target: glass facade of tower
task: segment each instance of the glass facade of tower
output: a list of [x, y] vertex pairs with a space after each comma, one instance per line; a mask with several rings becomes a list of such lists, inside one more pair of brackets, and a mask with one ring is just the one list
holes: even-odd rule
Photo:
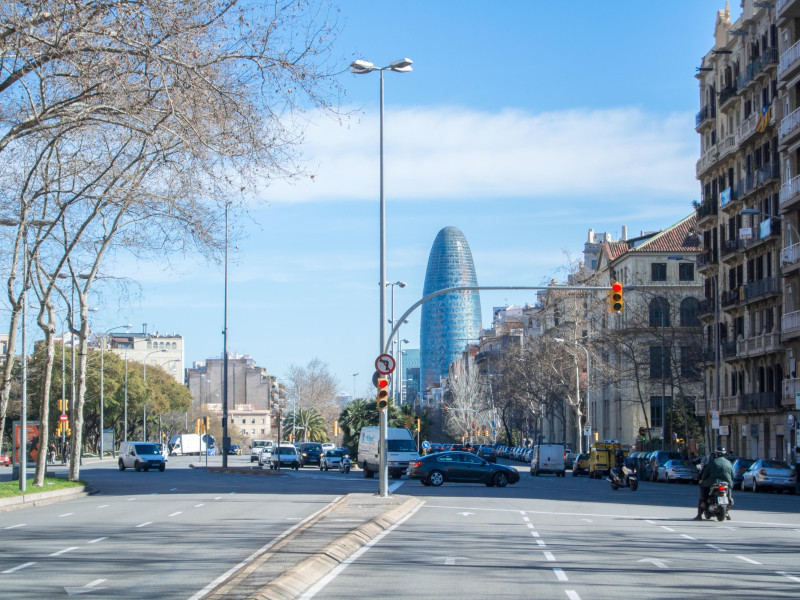
[[[420, 391], [423, 395], [425, 390], [447, 376], [449, 365], [459, 358], [466, 344], [477, 343], [480, 334], [481, 320], [480, 299], [478, 291], [459, 291], [436, 297], [422, 305], [420, 341]], [[434, 241], [429, 257], [424, 284], [423, 296], [442, 289], [459, 286], [478, 286], [477, 279], [470, 249], [464, 234], [456, 227], [446, 227], [439, 232]]]

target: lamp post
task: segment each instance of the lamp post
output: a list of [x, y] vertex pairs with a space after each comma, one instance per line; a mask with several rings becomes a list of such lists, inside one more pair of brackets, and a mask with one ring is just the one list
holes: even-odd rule
[[[576, 360], [576, 404], [578, 435], [578, 441], [579, 451], [582, 452], [582, 439], [580, 417], [580, 390], [579, 367], [578, 361]], [[586, 358], [587, 386], [586, 400], [587, 404], [587, 417], [588, 419], [589, 399], [589, 353], [585, 346], [575, 341], [558, 338], [554, 338], [553, 342], [560, 343], [568, 343], [580, 347], [585, 352]], [[586, 446], [588, 451], [589, 441], [587, 435], [587, 442]]]
[[[397, 400], [399, 405], [402, 406], [403, 402], [403, 380], [402, 357], [403, 355], [402, 344], [407, 344], [411, 341], [407, 339], [398, 339], [397, 373], [396, 381], [399, 383], [399, 392], [397, 395], [398, 399]], [[395, 383], [395, 391], [397, 394], [398, 388], [397, 383]]]
[[[109, 329], [101, 335], [101, 359], [100, 382], [100, 439], [99, 450], [100, 460], [102, 460], [104, 456], [104, 347], [110, 332], [116, 329], [125, 328], [129, 330], [133, 326], [130, 324], [124, 324], [126, 325], [117, 326]], [[63, 350], [63, 343], [62, 345], [62, 352]]]
[[352, 376], [354, 380], [353, 385], [353, 391], [354, 389], [353, 396], [353, 400], [357, 399], [356, 398], [356, 378], [359, 374], [359, 372], [355, 372], [357, 373], [353, 373]]
[[[385, 208], [384, 183], [384, 71], [388, 70], [403, 73], [412, 71], [412, 60], [405, 58], [393, 62], [385, 67], [376, 67], [373, 63], [363, 60], [357, 60], [350, 64], [350, 71], [355, 74], [365, 74], [375, 71], [380, 72], [380, 129], [379, 152], [380, 187], [379, 210], [380, 231], [379, 252], [380, 259], [379, 344], [379, 354], [383, 352], [385, 341], [385, 291], [386, 285], [385, 260]], [[380, 410], [380, 448], [379, 493], [380, 497], [388, 497], [388, 477], [386, 443], [388, 423], [387, 410]]]
[[229, 231], [228, 226], [229, 208], [230, 204], [226, 199], [225, 206], [225, 241], [224, 274], [224, 306], [223, 341], [223, 371], [222, 384], [223, 388], [222, 425], [222, 465], [225, 469], [228, 464], [228, 453], [230, 444], [228, 434], [228, 354], [227, 350], [228, 328], [228, 322], [227, 318], [228, 312], [228, 244], [229, 240], [228, 235]]
[[[394, 330], [395, 321], [394, 316], [394, 290], [395, 286], [402, 288], [406, 287], [407, 283], [400, 281], [395, 282], [388, 282], [384, 285], [391, 287], [390, 302], [390, 318], [388, 321]], [[392, 397], [396, 399], [397, 397], [397, 377], [393, 377], [391, 381], [392, 389]], [[395, 338], [392, 342], [392, 354], [394, 357], [394, 346], [397, 341]], [[396, 359], [396, 363], [400, 361]]]
[[145, 389], [145, 398], [143, 402], [143, 441], [147, 441], [146, 418], [146, 395], [147, 391], [146, 386], [146, 361], [149, 356], [154, 354], [166, 352], [168, 351], [165, 349], [159, 349], [146, 354], [143, 360], [143, 381]]

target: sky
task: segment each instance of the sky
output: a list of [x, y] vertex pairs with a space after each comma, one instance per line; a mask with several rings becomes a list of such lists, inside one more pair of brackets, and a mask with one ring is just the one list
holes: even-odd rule
[[[480, 285], [544, 285], [552, 279], [565, 280], [565, 266], [580, 258], [589, 228], [619, 238], [623, 224], [631, 236], [668, 227], [690, 214], [701, 189], [694, 172], [701, 144], [693, 123], [700, 104], [696, 68], [711, 48], [717, 11], [725, 8], [725, 0], [507, 1], [501, 2], [407, 0], [402, 3], [342, 0], [338, 15], [341, 30], [333, 53], [342, 60], [341, 84], [346, 91], [343, 110], [352, 115], [340, 122], [321, 114], [309, 114], [302, 147], [304, 167], [316, 177], [293, 185], [278, 183], [260, 191], [229, 261], [228, 352], [248, 355], [269, 374], [285, 381], [290, 367], [321, 359], [338, 380], [341, 393], [372, 396], [371, 378], [379, 348], [379, 74], [353, 75], [345, 70], [358, 57], [382, 66], [404, 57], [413, 59], [412, 73], [385, 73], [385, 179], [387, 281], [408, 284], [394, 289], [394, 312], [397, 317], [421, 297], [428, 255], [437, 232], [448, 225], [460, 228], [469, 241]], [[186, 366], [222, 354], [224, 275], [220, 264], [188, 259], [165, 266], [162, 261], [122, 266], [140, 287], [139, 296], [119, 304], [104, 296], [93, 324], [97, 332], [129, 321], [137, 332], [145, 322], [150, 330], [184, 335]], [[491, 327], [492, 307], [535, 302], [535, 292], [481, 292], [483, 328]], [[400, 330], [410, 349], [419, 347], [419, 312]], [[732, 21], [740, 16], [739, 0], [731, 0]], [[387, 293], [387, 317], [391, 314], [391, 293]]]

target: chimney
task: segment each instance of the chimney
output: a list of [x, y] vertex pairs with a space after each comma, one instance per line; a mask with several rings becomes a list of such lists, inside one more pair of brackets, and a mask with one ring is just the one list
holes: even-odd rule
[[588, 243], [593, 244], [595, 243], [595, 237], [593, 228], [590, 228], [588, 234], [588, 240], [587, 238]]
[[627, 230], [627, 226], [623, 225], [621, 229], [621, 241], [627, 241], [628, 237]]
[[143, 335], [147, 336], [147, 323], [143, 323], [142, 326]]

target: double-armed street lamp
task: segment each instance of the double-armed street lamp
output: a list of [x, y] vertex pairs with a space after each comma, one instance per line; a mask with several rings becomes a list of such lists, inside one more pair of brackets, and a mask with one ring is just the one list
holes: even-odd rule
[[[576, 341], [559, 338], [553, 338], [553, 341], [557, 343], [568, 343], [580, 347], [585, 352], [586, 358], [587, 387], [586, 400], [586, 413], [588, 419], [589, 409], [589, 353], [586, 347], [580, 343]], [[578, 448], [581, 453], [582, 440], [580, 417], [580, 388], [579, 365], [576, 359], [576, 410], [578, 418]], [[587, 452], [588, 450], [588, 440], [587, 438]]]
[[128, 330], [133, 326], [129, 323], [124, 325], [116, 326], [105, 331], [101, 336], [100, 344], [101, 350], [100, 389], [100, 433], [99, 454], [101, 461], [104, 456], [104, 349], [109, 333], [117, 329], [124, 328]]
[[147, 441], [146, 418], [146, 397], [147, 393], [146, 388], [146, 362], [148, 357], [154, 354], [166, 352], [168, 351], [165, 349], [159, 349], [146, 354], [143, 361], [143, 381], [145, 389], [145, 397], [143, 403], [143, 441]]
[[[384, 183], [384, 71], [389, 70], [401, 73], [411, 72], [413, 61], [407, 57], [393, 62], [385, 67], [377, 67], [371, 62], [364, 60], [357, 60], [350, 64], [350, 71], [355, 74], [366, 74], [377, 70], [380, 74], [380, 117], [379, 121], [380, 131], [379, 151], [380, 187], [379, 211], [380, 239], [379, 243], [380, 269], [379, 338], [379, 354], [383, 353], [385, 344], [385, 289], [387, 285], [385, 265], [385, 208]], [[387, 410], [380, 410], [380, 466], [379, 475], [380, 483], [379, 496], [388, 497], [388, 478], [386, 444], [388, 421]]]

